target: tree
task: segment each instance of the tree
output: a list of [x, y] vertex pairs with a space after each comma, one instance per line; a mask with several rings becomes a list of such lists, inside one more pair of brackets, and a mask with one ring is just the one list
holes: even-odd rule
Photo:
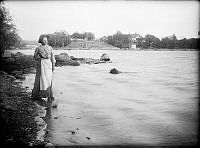
[[107, 43], [119, 48], [130, 48], [130, 43], [132, 42], [129, 34], [123, 34], [119, 31], [117, 31], [116, 34], [114, 34], [111, 36], [106, 37], [106, 39], [104, 41]]
[[87, 37], [87, 40], [94, 40], [95, 38], [94, 34], [90, 32], [87, 32], [83, 33], [83, 39], [86, 39]]
[[178, 42], [177, 38], [176, 37], [174, 33], [173, 36], [169, 36], [162, 39], [161, 42], [162, 48], [171, 49], [175, 49]]
[[82, 39], [83, 37], [84, 36], [80, 36], [82, 35], [77, 32], [76, 32], [72, 34], [71, 37], [72, 38]]
[[9, 11], [4, 7], [4, 3], [2, 2], [0, 2], [0, 56], [2, 57], [5, 51], [6, 50], [11, 49], [13, 47], [21, 47], [22, 45], [22, 41], [21, 37], [17, 34], [16, 26], [15, 26], [11, 16], [9, 15]]
[[[53, 34], [47, 34], [49, 36], [48, 40], [48, 44], [53, 47], [62, 47], [66, 46], [70, 43], [71, 43], [70, 37], [68, 33], [65, 31], [61, 30], [61, 31], [54, 32]], [[42, 34], [45, 35], [46, 35], [46, 34]]]
[[190, 38], [192, 39], [188, 39], [188, 43], [189, 47], [188, 45], [187, 48], [194, 49], [199, 49], [199, 42], [200, 44], [199, 40], [200, 40], [199, 38], [194, 39], [196, 38]]
[[95, 39], [95, 37], [94, 33], [88, 32], [80, 33], [76, 32], [72, 34], [71, 37], [72, 38], [82, 39], [86, 39], [87, 37], [87, 40], [91, 40]]
[[143, 46], [145, 48], [160, 48], [160, 39], [156, 37], [153, 35], [147, 34], [144, 39]]

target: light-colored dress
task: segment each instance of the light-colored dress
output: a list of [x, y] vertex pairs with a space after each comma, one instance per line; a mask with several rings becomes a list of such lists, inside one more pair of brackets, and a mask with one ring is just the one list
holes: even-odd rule
[[34, 87], [32, 91], [32, 97], [35, 99], [39, 99], [43, 97], [48, 97], [50, 100], [53, 99], [52, 86], [52, 82], [53, 76], [52, 67], [55, 66], [55, 62], [56, 62], [52, 47], [47, 45], [40, 45], [35, 49], [34, 58], [36, 60], [37, 64], [35, 80]]

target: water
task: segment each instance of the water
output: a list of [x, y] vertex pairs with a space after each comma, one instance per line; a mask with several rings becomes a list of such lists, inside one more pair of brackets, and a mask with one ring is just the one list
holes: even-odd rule
[[[55, 55], [64, 52], [75, 57], [84, 57], [99, 58], [103, 53], [107, 53], [110, 57], [113, 63], [88, 65], [86, 63], [76, 67], [71, 66], [57, 67], [54, 73], [53, 85], [53, 89], [58, 105], [57, 109], [47, 110], [47, 120], [49, 132], [47, 136], [48, 140], [55, 145], [100, 145], [105, 144], [112, 145], [121, 144], [152, 145], [187, 145], [196, 144], [198, 132], [198, 67], [198, 51], [108, 51], [110, 50], [82, 51], [73, 50], [71, 51], [55, 51]], [[34, 75], [29, 75], [22, 85], [26, 86], [33, 87]], [[116, 68], [124, 73], [113, 75], [109, 73], [111, 68]], [[23, 51], [31, 55], [34, 51]], [[70, 131], [75, 130], [75, 135]]]

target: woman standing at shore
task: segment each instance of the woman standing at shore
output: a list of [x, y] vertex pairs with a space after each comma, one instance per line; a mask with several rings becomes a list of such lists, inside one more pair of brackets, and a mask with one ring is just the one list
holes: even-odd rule
[[54, 56], [53, 49], [52, 47], [48, 45], [48, 36], [41, 35], [39, 38], [39, 43], [42, 43], [35, 49], [34, 58], [36, 61], [37, 66], [36, 69], [36, 74], [35, 78], [34, 87], [32, 91], [32, 98], [36, 100], [43, 98], [48, 98], [48, 101], [52, 101], [54, 99], [52, 89], [52, 83], [53, 73], [56, 61]]

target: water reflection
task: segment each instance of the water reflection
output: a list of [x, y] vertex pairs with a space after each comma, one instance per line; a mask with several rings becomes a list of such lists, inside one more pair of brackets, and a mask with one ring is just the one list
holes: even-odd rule
[[51, 107], [47, 107], [46, 110], [46, 115], [44, 119], [47, 124], [46, 130], [45, 141], [50, 142], [49, 137], [51, 137], [51, 132], [49, 132], [53, 129], [51, 128], [52, 126], [51, 120], [52, 118], [51, 112], [52, 114], [52, 108]]

